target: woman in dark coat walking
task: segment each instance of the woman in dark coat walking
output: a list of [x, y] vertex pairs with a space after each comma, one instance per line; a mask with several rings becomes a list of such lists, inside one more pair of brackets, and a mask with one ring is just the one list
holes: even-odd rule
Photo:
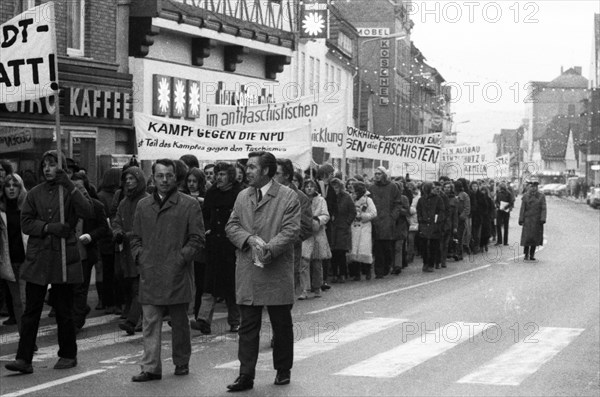
[[523, 226], [520, 245], [524, 247], [524, 260], [536, 261], [535, 256], [536, 247], [543, 245], [543, 226], [546, 221], [546, 204], [545, 195], [538, 191], [538, 180], [536, 178], [529, 181], [527, 192], [523, 195], [519, 221], [519, 225]]
[[490, 238], [492, 235], [491, 231], [492, 227], [492, 220], [494, 208], [494, 204], [490, 196], [488, 187], [484, 185], [480, 187], [479, 191], [476, 194], [481, 222], [481, 229], [479, 241], [479, 247], [480, 251], [488, 251], [488, 246]]
[[242, 189], [236, 178], [236, 168], [231, 164], [220, 162], [214, 168], [214, 176], [215, 182], [207, 192], [205, 197], [203, 211], [206, 233], [206, 263], [204, 277], [204, 284], [202, 300], [196, 320], [191, 322], [191, 327], [205, 334], [211, 334], [211, 326], [216, 298], [224, 298], [228, 309], [228, 323], [230, 327], [230, 332], [237, 332], [240, 322], [239, 310], [236, 304], [235, 278], [236, 266], [235, 247], [226, 236], [225, 229], [238, 195]]
[[345, 190], [344, 185], [338, 178], [334, 178], [329, 182], [336, 194], [336, 210], [331, 217], [332, 221], [329, 222], [328, 227], [331, 227], [331, 242], [330, 246], [332, 254], [331, 260], [334, 279], [332, 282], [344, 283], [348, 273], [346, 257], [346, 253], [352, 249], [352, 243], [351, 226], [356, 216], [356, 212], [353, 200]]
[[419, 226], [419, 231], [422, 241], [423, 272], [432, 272], [434, 268], [434, 264], [435, 258], [439, 258], [441, 231], [442, 226], [444, 223], [444, 218], [445, 210], [443, 200], [440, 196], [433, 193], [433, 184], [429, 182], [425, 182], [422, 187], [423, 194], [417, 204], [417, 211]]
[[[116, 305], [122, 305], [123, 301], [121, 288], [114, 276], [115, 272], [114, 266], [115, 260], [115, 245], [111, 236], [107, 236], [98, 242], [98, 248], [100, 253], [102, 265], [103, 278], [102, 287], [102, 302], [98, 305], [97, 309], [103, 306], [106, 314], [113, 314], [116, 310]], [[113, 207], [112, 204], [115, 193], [119, 188], [121, 183], [121, 169], [117, 168], [110, 168], [104, 173], [98, 193], [98, 197], [104, 206], [105, 211], [111, 225], [115, 213], [111, 211]], [[96, 287], [100, 288], [97, 282]]]

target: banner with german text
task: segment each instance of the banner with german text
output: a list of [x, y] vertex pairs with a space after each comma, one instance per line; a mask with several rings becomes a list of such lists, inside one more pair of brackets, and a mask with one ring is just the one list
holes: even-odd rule
[[347, 127], [346, 150], [346, 154], [348, 158], [367, 158], [395, 162], [405, 162], [421, 164], [434, 164], [438, 162], [440, 153], [440, 134], [430, 134], [414, 136], [412, 135], [404, 135], [384, 136], [369, 132], [360, 130], [353, 127]]
[[134, 116], [134, 121], [138, 150], [138, 157], [142, 160], [155, 160], [161, 158], [179, 158], [185, 154], [194, 154], [201, 160], [220, 161], [218, 160], [231, 161], [248, 157], [249, 152], [264, 150], [273, 153], [276, 157], [289, 159], [298, 167], [304, 169], [309, 166], [311, 158], [311, 148], [310, 135], [306, 126], [297, 126], [293, 128], [274, 128], [275, 124], [269, 129], [248, 131], [235, 128], [208, 126], [195, 122], [169, 119], [136, 112]]
[[275, 124], [279, 128], [288, 129], [297, 128], [301, 125], [312, 126], [311, 137], [313, 147], [323, 148], [334, 157], [341, 158], [343, 150], [343, 133], [347, 125], [347, 115], [346, 92], [342, 90], [334, 92], [302, 97], [297, 100], [253, 105], [205, 105], [206, 125], [221, 128], [237, 128], [247, 130], [265, 130], [272, 129]]
[[1, 36], [0, 41], [0, 103], [6, 103], [19, 102], [51, 96], [58, 90], [56, 64], [56, 43], [54, 9], [54, 2], [49, 2], [30, 9], [0, 25]]

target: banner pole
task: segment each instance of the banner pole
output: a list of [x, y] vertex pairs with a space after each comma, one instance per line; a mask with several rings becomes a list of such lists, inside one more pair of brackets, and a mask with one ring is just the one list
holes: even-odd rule
[[[58, 85], [58, 57], [55, 57], [56, 82], [55, 99], [55, 123], [57, 146], [57, 158], [58, 168], [62, 170], [62, 155], [61, 144], [62, 138], [60, 118], [60, 89]], [[67, 283], [66, 254], [66, 239], [61, 237], [61, 270], [63, 283]], [[63, 185], [58, 185], [59, 199], [59, 212], [60, 222], [64, 224], [65, 222], [64, 193]]]
[[[310, 140], [311, 144], [311, 160], [309, 164], [309, 168], [310, 178], [312, 180], [314, 180], [313, 169], [312, 163], [314, 163], [312, 145], [312, 139]], [[309, 131], [309, 136], [313, 137], [312, 136], [312, 119], [309, 119], [308, 127]]]
[[347, 179], [347, 156], [346, 145], [347, 137], [348, 115], [348, 95], [345, 95], [345, 107], [344, 111], [346, 116], [345, 117], [345, 128], [343, 131], [343, 138], [342, 143], [343, 147], [342, 156], [342, 177], [345, 182]]

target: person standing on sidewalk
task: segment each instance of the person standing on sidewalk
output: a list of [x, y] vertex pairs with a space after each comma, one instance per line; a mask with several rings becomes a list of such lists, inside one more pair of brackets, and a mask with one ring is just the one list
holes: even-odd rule
[[535, 256], [536, 247], [543, 245], [544, 225], [546, 221], [547, 209], [546, 204], [545, 195], [538, 191], [539, 180], [533, 176], [529, 181], [527, 191], [522, 198], [519, 221], [519, 225], [523, 226], [520, 245], [524, 247], [524, 261], [536, 261]]
[[273, 180], [277, 169], [276, 157], [268, 152], [259, 151], [250, 153], [247, 165], [247, 177], [250, 186], [238, 195], [231, 215], [225, 229], [228, 237], [236, 248], [236, 298], [241, 314], [241, 322], [239, 333], [238, 358], [241, 364], [239, 375], [233, 383], [226, 387], [233, 392], [253, 389], [255, 373], [259, 350], [260, 333], [263, 307], [267, 307], [273, 331], [273, 361], [277, 373], [274, 384], [279, 385], [289, 384], [293, 362], [293, 327], [291, 311], [295, 299], [294, 288], [294, 244], [297, 240], [301, 229], [301, 206], [295, 192]]
[[196, 199], [178, 191], [175, 161], [168, 159], [159, 159], [152, 165], [152, 173], [156, 189], [152, 196], [140, 200], [135, 211], [131, 241], [132, 256], [137, 264], [140, 274], [139, 299], [143, 312], [143, 330], [144, 352], [142, 358], [142, 372], [132, 378], [133, 383], [162, 379], [161, 342], [162, 317], [169, 311], [172, 327], [172, 352], [176, 375], [189, 375], [189, 361], [191, 354], [190, 326], [187, 314], [188, 306], [193, 299], [193, 260], [197, 251], [203, 247], [205, 239], [204, 225], [200, 205]]
[[[73, 317], [73, 285], [83, 282], [83, 273], [75, 233], [75, 229], [79, 218], [86, 219], [93, 217], [93, 209], [91, 204], [75, 186], [66, 173], [66, 159], [63, 154], [56, 151], [47, 151], [42, 156], [41, 171], [46, 181], [36, 186], [27, 194], [21, 213], [21, 227], [23, 233], [29, 235], [26, 252], [25, 260], [21, 266], [21, 278], [26, 281], [26, 305], [21, 321], [21, 331], [16, 359], [4, 366], [9, 370], [28, 374], [33, 373], [32, 361], [34, 349], [48, 284], [52, 285], [50, 296], [51, 302], [56, 311], [56, 319], [58, 331], [59, 358], [53, 369], [67, 369], [77, 366], [77, 348], [75, 328]], [[59, 185], [63, 188], [65, 223], [60, 223], [59, 196]], [[62, 255], [66, 255], [66, 283], [63, 278]], [[62, 168], [58, 168], [58, 155], [62, 156]], [[66, 250], [62, 252], [61, 241], [64, 237]]]
[[225, 227], [233, 210], [234, 204], [241, 189], [241, 185], [236, 179], [236, 169], [232, 164], [221, 162], [214, 166], [214, 176], [215, 182], [207, 192], [204, 202], [204, 213], [206, 225], [206, 245], [207, 259], [205, 271], [202, 299], [196, 320], [191, 323], [191, 327], [196, 330], [200, 330], [203, 334], [210, 334], [215, 305], [217, 298], [223, 297], [227, 306], [228, 314], [227, 321], [230, 327], [230, 333], [239, 331], [240, 317], [239, 309], [236, 303], [235, 294], [235, 273], [236, 269], [235, 256], [235, 248], [228, 238], [225, 232]]

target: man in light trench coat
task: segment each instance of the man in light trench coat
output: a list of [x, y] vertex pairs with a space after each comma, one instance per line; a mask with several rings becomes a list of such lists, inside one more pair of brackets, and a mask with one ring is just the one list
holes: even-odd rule
[[171, 316], [173, 363], [175, 367], [175, 375], [187, 375], [189, 371], [189, 361], [191, 354], [190, 328], [187, 314], [188, 304], [193, 300], [193, 260], [197, 251], [204, 246], [205, 237], [202, 213], [198, 201], [178, 191], [174, 161], [167, 159], [158, 159], [152, 167], [152, 176], [156, 189], [154, 194], [139, 201], [135, 212], [131, 242], [132, 255], [137, 264], [140, 275], [139, 288], [139, 301], [143, 310], [143, 330], [144, 352], [142, 358], [142, 372], [132, 378], [133, 383], [162, 379], [161, 355], [161, 332], [163, 316], [167, 311]]
[[226, 229], [227, 236], [237, 249], [236, 274], [236, 301], [240, 308], [241, 320], [239, 335], [238, 358], [241, 364], [238, 379], [226, 387], [231, 391], [241, 391], [253, 388], [255, 369], [259, 351], [259, 340], [263, 306], [267, 307], [273, 330], [274, 339], [273, 350], [274, 368], [278, 371], [275, 380], [276, 385], [290, 384], [290, 372], [293, 362], [293, 328], [291, 311], [294, 300], [294, 244], [297, 240], [301, 227], [301, 206], [295, 192], [272, 179], [276, 173], [277, 167], [276, 159], [270, 152], [251, 152], [247, 165], [247, 176], [250, 187], [241, 192], [237, 198]]

